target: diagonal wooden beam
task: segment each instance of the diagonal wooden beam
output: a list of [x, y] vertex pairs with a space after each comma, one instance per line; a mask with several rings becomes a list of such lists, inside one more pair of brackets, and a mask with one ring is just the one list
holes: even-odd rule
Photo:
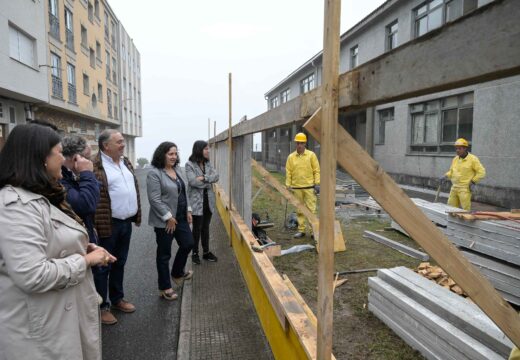
[[[384, 209], [438, 263], [509, 338], [516, 345], [520, 347], [520, 318], [510, 305], [502, 298], [487, 279], [482, 276], [479, 272], [423, 213], [393, 180], [380, 166], [348, 133], [341, 125], [337, 124], [337, 152], [344, 155], [338, 157], [338, 162]], [[321, 123], [321, 108], [319, 108], [305, 124], [304, 128], [316, 139], [320, 139]]]

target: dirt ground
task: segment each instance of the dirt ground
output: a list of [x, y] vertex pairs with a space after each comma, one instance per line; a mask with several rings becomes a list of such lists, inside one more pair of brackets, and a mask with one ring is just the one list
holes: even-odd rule
[[[334, 297], [334, 329], [333, 352], [337, 359], [424, 359], [421, 355], [406, 344], [368, 310], [368, 276], [375, 276], [375, 272], [370, 273], [352, 274], [339, 277], [349, 279], [346, 283], [336, 289]], [[337, 212], [337, 219], [341, 220], [347, 251], [335, 254], [335, 271], [375, 268], [389, 268], [397, 266], [417, 267], [420, 261], [361, 236], [365, 230], [375, 231], [387, 237], [418, 249], [417, 244], [405, 236], [392, 230], [384, 230], [390, 226], [390, 219], [386, 217], [360, 216], [359, 209], [344, 209]], [[315, 314], [316, 313], [317, 295], [317, 272], [318, 254], [311, 250], [274, 258], [273, 263], [279, 272], [289, 277]], [[264, 220], [267, 215], [276, 226], [267, 230], [269, 237], [282, 245], [282, 249], [286, 249], [294, 245], [315, 243], [309, 235], [301, 239], [293, 239], [292, 234], [296, 231], [283, 228], [286, 202], [277, 192], [266, 186], [255, 198], [253, 204], [253, 212], [257, 212]], [[283, 174], [271, 173], [276, 177], [284, 183]], [[289, 204], [287, 208], [287, 215], [295, 209]], [[253, 194], [257, 193], [258, 188], [253, 183]], [[260, 179], [257, 173], [252, 174]], [[354, 212], [357, 216], [353, 217]]]

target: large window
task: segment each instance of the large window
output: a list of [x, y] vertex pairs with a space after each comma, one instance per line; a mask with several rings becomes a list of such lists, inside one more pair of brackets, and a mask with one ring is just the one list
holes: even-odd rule
[[64, 12], [65, 18], [66, 40], [66, 47], [71, 50], [74, 50], [74, 40], [73, 19], [73, 15], [71, 11], [67, 8], [66, 7]]
[[315, 74], [313, 73], [301, 80], [300, 85], [300, 93], [303, 94], [310, 91], [314, 89], [316, 85], [315, 78]]
[[81, 45], [86, 49], [88, 49], [88, 43], [87, 30], [82, 24], [81, 27]]
[[101, 83], [98, 83], [98, 100], [99, 102], [103, 102], [103, 88]]
[[94, 49], [90, 48], [89, 51], [90, 65], [94, 70], [95, 68], [96, 62], [95, 55], [96, 57]]
[[75, 66], [69, 63], [67, 63], [67, 72], [68, 90], [69, 102], [75, 104], [77, 103], [76, 88], [76, 81]]
[[111, 59], [109, 51], [106, 51], [106, 79], [109, 80], [110, 80], [111, 77], [110, 66]]
[[386, 122], [394, 120], [394, 108], [390, 108], [386, 109], [380, 110], [378, 112], [378, 136], [376, 144], [381, 145], [385, 143]]
[[61, 99], [63, 98], [62, 76], [61, 73], [62, 69], [61, 66], [61, 58], [56, 54], [51, 52], [51, 68], [52, 90], [52, 95]]
[[279, 100], [278, 96], [275, 96], [270, 99], [270, 109], [273, 109], [279, 106]]
[[49, 33], [55, 38], [59, 40], [60, 39], [59, 28], [58, 4], [58, 0], [49, 0]]
[[112, 61], [112, 80], [114, 84], [117, 84], [117, 63], [115, 58], [113, 56]]
[[397, 42], [398, 28], [398, 21], [396, 20], [386, 26], [386, 42], [385, 46], [387, 51], [394, 49], [398, 44]]
[[112, 94], [110, 89], [107, 89], [107, 103], [108, 117], [112, 118]]
[[414, 22], [414, 34], [416, 38], [442, 25], [447, 22], [452, 21], [465, 14], [477, 8], [478, 2], [477, 0], [430, 0], [423, 3], [413, 10]]
[[90, 94], [89, 89], [89, 76], [87, 74], [83, 74], [83, 92], [85, 95], [89, 95]]
[[280, 96], [281, 98], [281, 102], [282, 104], [285, 103], [290, 100], [290, 88], [287, 89], [281, 92]]
[[95, 22], [94, 21], [94, 8], [91, 2], [88, 2], [88, 18], [91, 23]]
[[26, 35], [18, 29], [13, 27], [9, 24], [9, 53], [10, 57], [27, 65], [33, 67], [36, 65], [35, 56], [35, 40]]
[[358, 58], [359, 46], [357, 45], [350, 49], [350, 68], [352, 69], [358, 66]]
[[471, 142], [472, 136], [473, 110], [473, 93], [468, 93], [421, 103], [410, 105], [411, 121], [411, 151], [420, 152], [451, 152], [453, 147], [453, 143], [457, 138], [462, 137]]

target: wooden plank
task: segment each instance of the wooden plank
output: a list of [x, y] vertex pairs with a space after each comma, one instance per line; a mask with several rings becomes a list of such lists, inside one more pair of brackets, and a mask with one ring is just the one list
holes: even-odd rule
[[[379, 56], [351, 71], [341, 74], [339, 81], [339, 108], [355, 107], [361, 108], [433, 93], [508, 77], [520, 74], [520, 8], [516, 0], [495, 1], [460, 18]], [[258, 132], [293, 123], [309, 117], [321, 106], [321, 87], [318, 88], [251, 119], [235, 125], [233, 132], [234, 136]], [[217, 136], [216, 141], [225, 141], [228, 135], [224, 132]], [[468, 41], [469, 34], [480, 41]], [[402, 76], [405, 68], [407, 76]], [[501, 56], [493, 56], [498, 52]]]
[[[338, 162], [383, 208], [431, 257], [461, 286], [471, 298], [506, 334], [516, 345], [520, 347], [520, 317], [504, 299], [498, 294], [489, 281], [482, 276], [444, 235], [417, 207], [403, 191], [375, 160], [371, 158], [359, 144], [338, 123], [336, 132], [338, 137], [338, 153], [349, 155], [338, 158]], [[303, 127], [314, 137], [318, 139], [321, 129], [321, 113], [319, 109]]]
[[[520, 213], [508, 212], [471, 212], [453, 211], [448, 213], [450, 216], [459, 218], [465, 220], [469, 221], [480, 220], [520, 220]], [[520, 229], [520, 222], [518, 226]]]
[[318, 263], [317, 331], [318, 335], [317, 358], [322, 360], [331, 359], [333, 334], [333, 299], [334, 287], [333, 282], [334, 260], [334, 244], [335, 232], [334, 228], [336, 175], [337, 161], [336, 130], [339, 98], [338, 93], [338, 84], [340, 49], [340, 26], [341, 0], [325, 0], [323, 66], [322, 75], [323, 79], [322, 94], [322, 110], [323, 117], [320, 138], [321, 147], [320, 153], [321, 184], [319, 221], [320, 227], [320, 239], [318, 243], [319, 254]]
[[[315, 240], [319, 243], [320, 234], [319, 221], [318, 217], [314, 214], [298, 199], [288, 190], [273, 176], [264, 168], [254, 160], [252, 160], [252, 166], [262, 177], [265, 182], [275, 189], [290, 203], [301, 211], [307, 219], [312, 227]], [[346, 250], [345, 243], [339, 221], [335, 220], [334, 225], [334, 252], [341, 252]]]
[[402, 253], [411, 257], [425, 261], [429, 260], [429, 255], [425, 253], [407, 246], [398, 242], [394, 241], [383, 236], [370, 231], [364, 231], [363, 237], [371, 239], [379, 243], [390, 247]]

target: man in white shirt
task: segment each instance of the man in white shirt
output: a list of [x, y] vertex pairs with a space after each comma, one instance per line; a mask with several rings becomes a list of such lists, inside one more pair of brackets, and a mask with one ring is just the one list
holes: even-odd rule
[[124, 275], [124, 267], [128, 254], [132, 229], [132, 221], [139, 227], [141, 220], [141, 213], [139, 189], [132, 165], [127, 158], [123, 156], [125, 145], [123, 136], [117, 130], [107, 129], [102, 132], [99, 137], [99, 151], [94, 161], [94, 171], [100, 184], [100, 200], [97, 207], [95, 217], [95, 226], [98, 234], [99, 244], [116, 257], [117, 261], [105, 267], [99, 267], [94, 270], [94, 278], [97, 290], [103, 300], [101, 307], [101, 319], [103, 324], [111, 325], [117, 323], [117, 320], [110, 310], [110, 303], [112, 308], [128, 313], [135, 312], [135, 306], [124, 299], [123, 281]]

